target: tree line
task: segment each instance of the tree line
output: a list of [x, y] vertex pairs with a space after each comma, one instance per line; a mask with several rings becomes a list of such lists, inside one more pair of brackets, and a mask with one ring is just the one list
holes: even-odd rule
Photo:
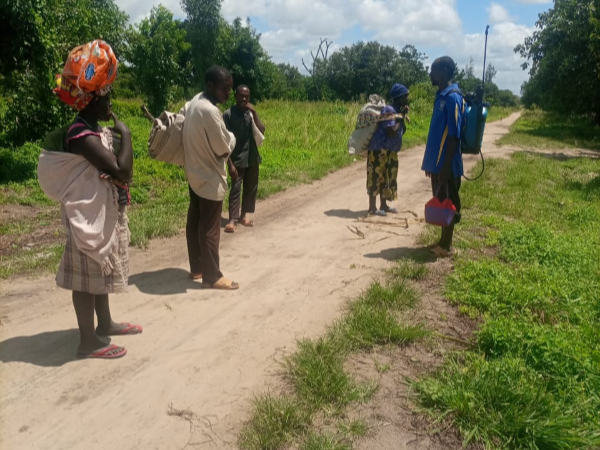
[[[375, 42], [358, 42], [328, 55], [330, 41], [322, 38], [320, 46], [305, 65], [309, 72], [306, 76], [291, 64], [275, 64], [260, 43], [260, 34], [247, 19], [237, 18], [229, 24], [221, 14], [222, 0], [180, 0], [186, 18], [175, 19], [173, 13], [163, 6], [153, 7], [148, 16], [136, 24], [128, 25], [129, 17], [119, 8], [114, 0], [0, 0], [0, 49], [3, 55], [0, 64], [0, 108], [1, 120], [0, 145], [11, 146], [41, 139], [49, 130], [64, 124], [72, 113], [55, 101], [51, 92], [55, 75], [60, 72], [69, 51], [76, 46], [94, 39], [103, 39], [112, 46], [121, 63], [114, 94], [121, 97], [143, 97], [151, 112], [156, 115], [174, 101], [190, 97], [203, 88], [203, 74], [210, 65], [219, 64], [231, 69], [235, 84], [247, 84], [256, 100], [273, 98], [291, 100], [359, 100], [370, 94], [377, 93], [385, 97], [392, 83], [398, 81], [410, 86], [428, 82], [427, 56], [411, 45], [405, 45], [401, 50]], [[508, 90], [501, 91], [493, 82], [494, 68], [490, 67], [487, 83], [488, 101], [501, 106], [517, 105], [518, 99]], [[482, 82], [473, 74], [472, 63], [457, 73], [463, 90], [472, 91]]]
[[522, 87], [522, 100], [525, 106], [530, 107], [536, 105], [546, 110], [564, 114], [573, 114], [589, 116], [600, 125], [600, 0], [554, 0], [554, 7], [540, 15], [536, 25], [536, 31], [514, 50], [526, 59], [522, 69], [529, 70], [530, 78]]

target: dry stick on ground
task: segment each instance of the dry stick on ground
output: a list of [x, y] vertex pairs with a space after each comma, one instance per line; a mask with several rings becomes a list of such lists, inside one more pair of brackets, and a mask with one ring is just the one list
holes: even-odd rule
[[173, 409], [172, 403], [169, 403], [167, 411], [167, 415], [176, 417], [187, 421], [189, 425], [189, 432], [188, 441], [184, 447], [182, 447], [182, 450], [185, 450], [188, 446], [192, 445], [191, 443], [193, 432], [195, 428], [195, 424], [196, 416], [193, 411], [188, 409], [184, 410]]
[[348, 225], [347, 226], [347, 227], [352, 233], [357, 235], [358, 236], [362, 239], [365, 239], [366, 237], [363, 232], [359, 230], [356, 226], [352, 227]]
[[409, 228], [410, 223], [418, 223], [421, 221], [418, 219], [413, 221], [406, 218], [400, 218], [399, 220], [405, 221], [404, 225], [392, 222], [387, 221], [371, 220], [365, 218], [363, 219], [357, 219], [358, 222], [371, 223], [369, 224], [380, 225], [385, 225], [389, 226], [402, 228], [406, 229]]
[[439, 333], [434, 333], [435, 336], [446, 340], [453, 341], [453, 342], [468, 346], [472, 346], [472, 343], [462, 339], [446, 335]]

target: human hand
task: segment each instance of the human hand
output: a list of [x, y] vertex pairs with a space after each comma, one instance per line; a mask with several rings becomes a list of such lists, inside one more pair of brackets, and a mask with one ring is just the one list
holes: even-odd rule
[[246, 109], [252, 113], [256, 113], [255, 107], [251, 103], [247, 103], [246, 108]]
[[129, 129], [125, 123], [119, 120], [117, 116], [112, 111], [111, 113], [111, 117], [114, 121], [114, 125], [113, 129], [117, 131], [122, 135], [129, 134], [131, 133]]
[[231, 177], [232, 181], [234, 181], [237, 179], [239, 175], [237, 169], [231, 161], [229, 159], [228, 165], [229, 173]]

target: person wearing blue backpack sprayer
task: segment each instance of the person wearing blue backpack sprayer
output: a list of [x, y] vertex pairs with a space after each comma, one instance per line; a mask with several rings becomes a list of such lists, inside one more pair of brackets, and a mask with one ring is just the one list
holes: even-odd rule
[[457, 84], [453, 83], [455, 64], [451, 57], [445, 56], [435, 60], [431, 66], [430, 77], [432, 84], [438, 87], [422, 166], [422, 170], [431, 181], [433, 195], [441, 201], [449, 198], [456, 208], [456, 213], [453, 223], [446, 227], [442, 227], [441, 237], [438, 243], [430, 247], [430, 251], [438, 257], [447, 257], [452, 255], [453, 251], [452, 243], [454, 230], [454, 225], [460, 221], [461, 202], [459, 192], [461, 185], [461, 178], [464, 174], [461, 147], [461, 131], [465, 108], [465, 104]]

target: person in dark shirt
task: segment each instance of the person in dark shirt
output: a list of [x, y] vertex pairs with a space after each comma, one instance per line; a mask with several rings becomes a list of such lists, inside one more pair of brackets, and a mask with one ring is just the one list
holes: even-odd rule
[[[236, 222], [251, 228], [254, 224], [247, 214], [254, 213], [257, 193], [258, 189], [260, 156], [253, 132], [253, 123], [264, 136], [265, 126], [260, 119], [254, 107], [250, 102], [250, 89], [244, 85], [239, 85], [236, 90], [235, 96], [236, 104], [226, 111], [223, 116], [226, 127], [236, 137], [236, 145], [228, 162], [229, 172], [232, 180], [229, 197], [229, 222], [225, 228], [225, 232], [232, 233], [236, 230]], [[241, 209], [240, 215], [240, 200], [242, 196]]]

